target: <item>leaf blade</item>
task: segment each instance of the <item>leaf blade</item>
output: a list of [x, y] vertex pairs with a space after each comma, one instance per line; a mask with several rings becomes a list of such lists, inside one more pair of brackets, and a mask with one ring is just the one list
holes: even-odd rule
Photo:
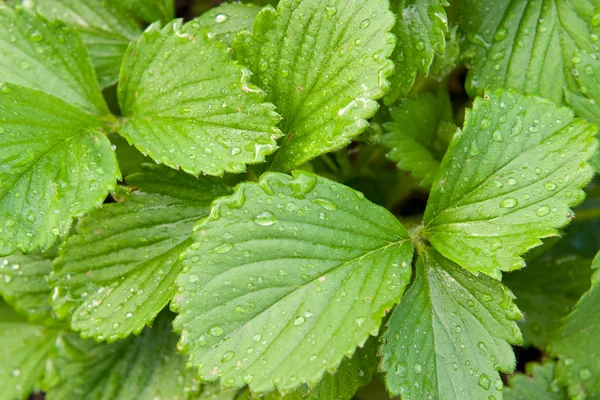
[[[409, 278], [412, 250], [406, 229], [385, 210], [368, 202], [358, 193], [342, 185], [311, 174], [298, 171], [293, 178], [279, 173], [266, 173], [258, 184], [241, 184], [233, 196], [214, 202], [210, 217], [196, 225], [195, 243], [186, 254], [185, 271], [177, 281], [182, 288], [171, 307], [180, 314], [174, 322], [175, 329], [182, 332], [181, 348], [191, 354], [190, 363], [200, 367], [200, 379], [211, 382], [221, 377], [221, 387], [240, 387], [249, 382], [252, 393], [268, 393], [276, 387], [283, 392], [291, 391], [302, 383], [317, 384], [326, 369], [334, 370], [345, 354], [349, 355], [371, 335], [376, 333], [384, 312], [398, 299]], [[336, 341], [323, 340], [313, 343], [310, 332], [321, 332], [318, 338], [327, 338], [337, 331]], [[263, 365], [258, 359], [270, 359], [270, 365]], [[340, 303], [333, 301], [333, 296], [340, 298]], [[212, 293], [223, 293], [217, 299]]]
[[183, 173], [164, 168], [157, 168], [125, 178], [128, 183], [141, 189], [135, 191], [119, 190], [116, 195], [117, 202], [106, 204], [82, 218], [77, 225], [75, 231], [61, 247], [61, 254], [54, 262], [51, 282], [54, 287], [53, 306], [60, 318], [70, 317], [71, 328], [85, 338], [90, 337], [111, 342], [138, 333], [157, 316], [175, 293], [175, 279], [181, 270], [181, 265], [178, 261], [179, 254], [191, 244], [190, 233], [195, 221], [209, 214], [209, 205], [214, 197], [228, 193], [227, 188], [220, 183], [205, 179], [199, 180]]
[[594, 137], [597, 128], [573, 117], [572, 112], [565, 108], [557, 108], [549, 102], [535, 97], [526, 97], [513, 92], [499, 91], [486, 95], [487, 99], [477, 98], [472, 111], [468, 111], [463, 131], [456, 134], [436, 176], [424, 218], [426, 236], [438, 251], [469, 270], [499, 276], [501, 270], [506, 271], [521, 268], [524, 263], [520, 256], [527, 250], [540, 244], [540, 238], [559, 234], [557, 229], [567, 224], [572, 215], [569, 208], [581, 202], [584, 197], [582, 189], [591, 179], [593, 172], [586, 160], [596, 151], [597, 143]]
[[484, 2], [470, 0], [461, 2], [459, 8], [459, 26], [468, 39], [464, 44], [465, 53], [470, 53], [473, 66], [467, 77], [467, 87], [470, 94], [482, 94], [485, 89], [509, 88], [547, 98], [561, 105], [570, 104], [580, 116], [600, 123], [600, 108], [597, 103], [599, 83], [595, 77], [600, 71], [595, 41], [600, 33], [599, 27], [594, 23], [596, 2], [586, 0], [553, 1], [547, 2], [539, 0], [528, 2], [508, 0]]
[[117, 2], [86, 0], [35, 0], [34, 5], [36, 10], [50, 20], [59, 19], [79, 32], [82, 41], [86, 46], [90, 55], [100, 87], [105, 88], [117, 82], [122, 59], [130, 41], [134, 40], [141, 34], [141, 30], [135, 19], [131, 17], [125, 9], [121, 8]]
[[286, 136], [272, 163], [272, 170], [288, 171], [315, 157], [344, 146], [368, 127], [367, 119], [374, 115], [378, 107], [375, 100], [382, 97], [388, 88], [387, 77], [391, 74], [393, 67], [389, 58], [395, 42], [391, 31], [394, 20], [387, 0], [366, 1], [362, 0], [350, 2], [335, 6], [323, 6], [322, 2], [316, 0], [280, 2], [276, 12], [267, 6], [257, 16], [252, 37], [234, 42], [234, 49], [239, 52], [238, 58], [243, 60], [257, 76], [259, 84], [268, 94], [268, 99], [274, 103], [283, 117], [281, 128]]
[[[144, 153], [150, 155], [154, 160], [196, 175], [203, 173], [220, 176], [225, 172], [243, 172], [248, 164], [260, 163], [277, 148], [275, 140], [281, 135], [275, 126], [280, 118], [270, 103], [263, 102], [263, 92], [248, 82], [249, 72], [230, 60], [226, 46], [208, 37], [195, 20], [183, 25], [178, 19], [160, 29], [156, 24], [149, 27], [137, 42], [131, 45], [125, 58], [120, 79], [118, 94], [125, 121], [119, 133]], [[163, 132], [170, 132], [169, 140], [165, 140]], [[215, 86], [223, 91], [217, 92]]]
[[599, 350], [600, 326], [596, 317], [597, 313], [597, 307], [600, 297], [599, 285], [600, 281], [600, 253], [598, 253], [592, 263], [593, 274], [591, 280], [592, 284], [590, 290], [585, 293], [578, 302], [571, 313], [562, 320], [560, 326], [554, 331], [548, 348], [550, 353], [559, 358], [555, 375], [559, 382], [568, 388], [569, 395], [572, 397], [588, 395], [592, 397], [600, 393], [600, 366], [597, 362], [600, 358]]
[[38, 91], [5, 83], [0, 89], [4, 107], [1, 112], [0, 128], [4, 134], [0, 148], [3, 154], [0, 164], [0, 215], [4, 225], [0, 237], [0, 254], [10, 254], [17, 250], [27, 254], [39, 247], [42, 251], [51, 247], [59, 236], [67, 233], [73, 217], [81, 214], [102, 203], [109, 191], [113, 190], [120, 175], [115, 156], [104, 133], [108, 129], [98, 119], [77, 109], [57, 98]]
[[422, 253], [417, 263], [417, 278], [392, 314], [383, 337], [381, 370], [386, 373], [385, 378], [387, 389], [393, 395], [402, 395], [408, 399], [426, 399], [431, 396], [448, 399], [475, 398], [487, 398], [491, 395], [499, 396], [503, 385], [497, 370], [509, 372], [515, 368], [515, 359], [509, 343], [516, 344], [520, 342], [521, 335], [514, 321], [522, 316], [512, 302], [514, 296], [499, 282], [484, 275], [476, 277], [430, 247]]
[[60, 22], [49, 23], [42, 17], [23, 7], [12, 8], [0, 5], [0, 37], [11, 40], [3, 40], [0, 44], [0, 81], [14, 84], [45, 92], [89, 113], [100, 116], [109, 115], [108, 109], [96, 82], [95, 76], [85, 47], [76, 32], [67, 28]]

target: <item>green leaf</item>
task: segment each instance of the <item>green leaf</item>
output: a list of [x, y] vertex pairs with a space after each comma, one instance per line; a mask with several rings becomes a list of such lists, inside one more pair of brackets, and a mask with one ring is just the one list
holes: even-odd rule
[[104, 88], [117, 82], [122, 59], [130, 42], [140, 36], [141, 30], [136, 20], [123, 8], [116, 1], [104, 0], [34, 0], [33, 4], [38, 12], [49, 19], [59, 19], [74, 29], [77, 30], [90, 55], [100, 87]]
[[[567, 315], [583, 293], [589, 289], [592, 272], [589, 267], [595, 253], [589, 254], [590, 250], [595, 251], [600, 247], [600, 233], [597, 228], [598, 224], [597, 220], [586, 221], [575, 218], [574, 222], [570, 225], [561, 239], [543, 254], [528, 264], [526, 268], [508, 274], [504, 274], [503, 283], [509, 287], [517, 297], [516, 304], [524, 315], [524, 319], [518, 322], [524, 337], [526, 344], [531, 344], [541, 349], [546, 349], [550, 334], [556, 329], [561, 318]], [[576, 209], [577, 214], [595, 200], [592, 193], [588, 193], [586, 201]], [[528, 259], [534, 255], [530, 253]]]
[[377, 99], [382, 97], [389, 87], [387, 79], [393, 69], [393, 64], [388, 58], [393, 50], [396, 38], [390, 33], [394, 22], [393, 14], [389, 10], [388, 0], [357, 0], [329, 6], [318, 0], [289, 0], [280, 2], [276, 12], [270, 7], [266, 7], [257, 15], [252, 35], [239, 35], [233, 46], [241, 60], [257, 75], [260, 86], [266, 90], [269, 100], [275, 104], [283, 118], [280, 127], [287, 136], [280, 143], [281, 149], [277, 152], [271, 168], [279, 170], [290, 170], [317, 156], [343, 147], [368, 127], [367, 119], [373, 116], [378, 108]]
[[473, 272], [482, 272], [496, 277], [500, 277], [500, 270], [507, 271], [520, 268], [525, 264], [520, 255], [541, 243], [540, 238], [559, 235], [557, 229], [567, 224], [572, 215], [569, 208], [581, 202], [585, 195], [580, 189], [588, 183], [593, 175], [592, 167], [585, 162], [596, 150], [598, 145], [594, 137], [598, 127], [574, 118], [571, 110], [556, 107], [548, 101], [507, 91], [499, 91], [475, 100], [472, 111], [468, 109], [462, 132], [458, 131], [451, 143], [435, 179], [424, 217], [424, 228], [427, 238], [440, 253]]
[[217, 383], [202, 384], [202, 391], [196, 400], [233, 400], [238, 399], [238, 390], [221, 390], [220, 385]]
[[199, 389], [192, 370], [186, 370], [185, 359], [176, 353], [177, 336], [171, 332], [171, 315], [167, 312], [162, 312], [156, 319], [152, 328], [146, 328], [139, 337], [135, 337], [112, 344], [98, 344], [91, 340], [83, 339], [74, 334], [65, 335], [62, 339], [58, 355], [51, 366], [55, 373], [56, 384], [50, 384], [45, 391], [47, 400], [77, 400], [85, 398], [87, 400], [151, 400], [158, 399], [181, 400], [188, 399]]
[[600, 72], [600, 65], [596, 42], [600, 33], [597, 12], [598, 2], [593, 0], [534, 1], [506, 0], [466, 0], [459, 3], [459, 24], [467, 40], [464, 44], [465, 50], [472, 64], [467, 80], [467, 89], [471, 95], [481, 94], [487, 88], [512, 88], [527, 94], [535, 94], [552, 100], [559, 104], [570, 104], [580, 116], [600, 123], [600, 83], [596, 77]]
[[444, 5], [448, 4], [446, 0], [392, 0], [392, 9], [397, 15], [397, 22], [393, 31], [397, 38], [397, 43], [392, 56], [395, 63], [395, 72], [390, 78], [391, 88], [385, 99], [386, 104], [392, 104], [397, 98], [406, 96], [414, 84], [417, 74], [427, 76], [435, 55], [443, 55], [445, 51], [445, 35], [448, 30], [448, 23]]
[[591, 274], [589, 267], [591, 259], [575, 255], [568, 255], [549, 259], [536, 260], [526, 268], [504, 276], [503, 282], [514, 292], [517, 298], [516, 302], [525, 317], [519, 324], [525, 339], [529, 343], [541, 349], [546, 348], [551, 333], [557, 328], [559, 320], [568, 314], [577, 301], [590, 285], [589, 281]]
[[37, 388], [44, 373], [45, 361], [53, 350], [56, 337], [58, 332], [45, 326], [29, 323], [22, 317], [18, 315], [8, 306], [0, 300], [0, 399], [4, 400], [27, 399], [32, 391]]
[[437, 54], [435, 55], [428, 74], [427, 76], [433, 78], [440, 80], [444, 79], [446, 76], [452, 72], [456, 66], [460, 64], [460, 59], [461, 53], [460, 48], [458, 28], [457, 26], [452, 26], [446, 34], [445, 41], [445, 51], [443, 55]]
[[88, 113], [99, 115], [110, 114], [99, 90], [86, 48], [77, 33], [58, 22], [49, 22], [28, 9], [18, 6], [16, 10], [0, 4], [0, 53], [0, 82], [6, 82], [42, 91], [52, 95]]
[[453, 115], [450, 100], [446, 91], [441, 91], [436, 94], [428, 93], [404, 99], [400, 105], [390, 110], [393, 121], [383, 124], [387, 132], [382, 138], [382, 143], [392, 150], [386, 156], [391, 160], [397, 163], [399, 169], [411, 172], [414, 178], [421, 180], [421, 184], [425, 187], [430, 187], [451, 139], [457, 128], [453, 122]]
[[556, 373], [559, 383], [568, 386], [569, 396], [583, 399], [586, 394], [590, 398], [596, 398], [600, 393], [600, 324], [598, 317], [598, 304], [600, 304], [600, 251], [592, 262], [592, 267], [595, 271], [591, 279], [592, 285], [589, 291], [584, 294], [576, 305], [572, 313], [562, 320], [560, 327], [556, 330], [550, 341], [549, 352], [559, 358]]
[[261, 8], [253, 4], [233, 3], [224, 3], [221, 5], [211, 9], [204, 13], [199, 17], [195, 19], [198, 23], [200, 28], [210, 31], [219, 40], [231, 47], [234, 37], [239, 31], [246, 30], [251, 31], [254, 23], [255, 18]]
[[568, 400], [567, 392], [562, 388], [558, 388], [552, 383], [555, 375], [555, 363], [551, 361], [547, 361], [542, 364], [534, 363], [528, 363], [526, 366], [526, 374], [516, 374], [509, 377], [509, 387], [506, 387], [503, 392], [504, 400], [530, 400], [534, 399], [553, 400]]
[[19, 253], [0, 259], [0, 294], [8, 304], [30, 321], [50, 322], [53, 318], [53, 312], [49, 302], [51, 288], [48, 282], [48, 276], [51, 271], [54, 252], [47, 254], [37, 254], [23, 255]]
[[77, 225], [75, 231], [61, 248], [61, 256], [54, 262], [51, 282], [55, 287], [53, 295], [53, 304], [59, 317], [71, 316], [71, 327], [85, 337], [111, 341], [126, 337], [132, 333], [138, 334], [146, 324], [150, 323], [175, 293], [175, 279], [182, 269], [177, 256], [191, 244], [190, 233], [195, 221], [208, 215], [210, 203], [215, 197], [228, 193], [227, 187], [209, 178], [199, 179], [164, 167], [147, 173], [129, 176], [125, 179], [129, 185], [140, 189], [129, 193], [124, 188], [116, 192], [116, 203], [108, 203], [84, 216]]
[[174, 0], [121, 0], [122, 5], [127, 8], [138, 17], [147, 22], [161, 21], [166, 22], [172, 20], [175, 15], [175, 7]]
[[264, 174], [259, 183], [242, 183], [233, 195], [214, 202], [210, 216], [195, 227], [194, 242], [185, 255], [184, 272], [178, 279], [179, 291], [170, 307], [181, 314], [174, 321], [175, 330], [182, 332], [180, 348], [190, 355], [190, 364], [198, 367], [201, 381], [214, 381], [220, 377], [222, 388], [238, 388], [248, 384], [252, 393], [268, 393], [276, 388], [283, 393], [290, 392], [304, 383], [313, 386], [320, 381], [325, 371], [335, 371], [345, 355], [349, 357], [372, 335], [376, 335], [383, 316], [400, 297], [410, 278], [410, 264], [413, 250], [406, 230], [387, 210], [364, 199], [363, 195], [343, 185], [303, 171], [296, 171], [293, 177], [278, 173]]
[[155, 160], [196, 175], [203, 173], [220, 176], [225, 172], [243, 172], [248, 164], [260, 163], [277, 148], [276, 140], [282, 134], [275, 126], [280, 119], [272, 104], [263, 102], [264, 96], [260, 89], [248, 83], [250, 72], [238, 65], [229, 58], [227, 46], [214, 39], [210, 39], [195, 20], [183, 25], [179, 19], [160, 29], [157, 23], [149, 27], [138, 41], [129, 47], [122, 67], [118, 94], [125, 121], [119, 132], [144, 153], [148, 154]]
[[518, 309], [514, 306], [512, 293], [498, 281], [484, 275], [477, 277], [446, 258], [433, 249], [427, 248], [417, 261], [415, 281], [396, 308], [388, 322], [380, 352], [382, 356], [381, 368], [385, 375], [386, 385], [392, 396], [401, 395], [403, 399], [482, 399], [494, 396], [501, 398], [502, 381], [497, 371], [510, 372], [515, 368], [515, 360], [510, 344], [520, 344], [521, 336], [515, 321], [521, 317]]
[[[276, 392], [269, 393], [261, 398], [268, 400], [349, 400], [354, 396], [358, 388], [366, 385], [371, 381], [377, 365], [377, 359], [376, 355], [377, 351], [377, 341], [375, 337], [371, 337], [365, 344], [364, 348], [357, 348], [356, 352], [350, 359], [346, 358], [342, 361], [335, 374], [325, 374], [321, 381], [313, 388], [305, 384], [295, 391], [286, 395], [282, 395]], [[252, 400], [252, 395], [249, 390], [245, 390], [241, 396], [237, 397], [238, 400]]]
[[94, 117], [79, 110], [57, 98], [38, 91], [5, 83], [0, 88], [0, 130], [2, 137], [0, 144], [0, 218], [2, 224], [0, 234], [0, 254], [7, 255], [17, 250], [27, 253], [39, 248], [45, 250], [52, 246], [58, 236], [68, 233], [73, 217], [80, 215], [103, 202], [108, 192], [114, 189], [116, 182], [120, 177], [115, 155], [105, 134], [107, 128]]

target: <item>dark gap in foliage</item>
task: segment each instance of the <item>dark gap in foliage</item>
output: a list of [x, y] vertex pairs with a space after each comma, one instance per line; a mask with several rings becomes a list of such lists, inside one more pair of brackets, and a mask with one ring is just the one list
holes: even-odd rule
[[393, 214], [403, 217], [419, 216], [423, 215], [426, 207], [428, 198], [428, 194], [424, 192], [420, 191], [412, 191], [397, 204], [392, 211]]

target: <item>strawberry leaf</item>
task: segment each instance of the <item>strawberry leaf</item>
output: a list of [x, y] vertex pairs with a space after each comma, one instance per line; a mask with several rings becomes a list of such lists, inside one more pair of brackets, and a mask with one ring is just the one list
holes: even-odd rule
[[[29, 10], [18, 6], [14, 9], [0, 4], [0, 66], [0, 82], [10, 83], [41, 91], [59, 98], [67, 103], [88, 113], [103, 116], [108, 114], [108, 109], [96, 82], [95, 75], [86, 49], [78, 34], [59, 21], [51, 22]], [[1, 102], [6, 104], [6, 99]]]
[[207, 30], [226, 45], [231, 47], [234, 37], [239, 31], [246, 30], [251, 31], [254, 23], [255, 18], [261, 8], [253, 4], [233, 3], [224, 3], [221, 5], [211, 9], [204, 13], [199, 17], [194, 20], [198, 22], [200, 28]]
[[0, 299], [0, 395], [2, 399], [19, 400], [25, 400], [33, 390], [39, 388], [44, 372], [46, 359], [53, 351], [58, 331], [44, 326], [27, 322], [24, 317], [18, 315]]
[[388, 211], [365, 200], [363, 195], [343, 185], [306, 172], [297, 171], [293, 176], [269, 172], [257, 183], [242, 183], [232, 196], [215, 201], [210, 216], [195, 227], [194, 242], [185, 255], [184, 272], [177, 280], [180, 288], [171, 307], [179, 313], [173, 325], [182, 333], [180, 348], [190, 355], [190, 364], [198, 367], [201, 381], [214, 381], [220, 377], [222, 388], [238, 388], [248, 384], [252, 393], [268, 393], [276, 388], [283, 393], [290, 392], [305, 383], [312, 387], [318, 383], [326, 371], [334, 372], [345, 356], [349, 357], [372, 335], [376, 335], [383, 316], [400, 297], [410, 278], [410, 264], [413, 250], [406, 230]]
[[397, 163], [399, 169], [411, 172], [416, 179], [420, 179], [423, 187], [430, 187], [437, 172], [441, 161], [446, 151], [451, 138], [457, 129], [453, 122], [453, 117], [450, 100], [446, 92], [441, 91], [437, 94], [424, 94], [404, 99], [400, 105], [391, 109], [392, 121], [383, 125], [387, 132], [382, 138], [382, 143], [392, 150], [386, 156], [391, 160]]
[[476, 277], [429, 247], [418, 259], [416, 269], [416, 279], [392, 314], [383, 337], [381, 370], [385, 373], [386, 386], [392, 395], [410, 399], [442, 398], [447, 399], [486, 399], [491, 396], [500, 396], [503, 384], [497, 371], [510, 372], [515, 368], [515, 360], [510, 344], [520, 344], [521, 336], [515, 321], [522, 317], [513, 302], [514, 295], [499, 282], [485, 275]]
[[118, 91], [119, 99], [125, 120], [119, 132], [131, 143], [158, 162], [197, 175], [203, 173], [220, 176], [225, 172], [243, 172], [248, 164], [260, 163], [277, 148], [276, 140], [282, 134], [275, 126], [280, 119], [272, 104], [263, 102], [263, 92], [248, 82], [249, 72], [231, 60], [226, 46], [215, 39], [210, 39], [198, 22], [192, 21], [184, 25], [178, 19], [160, 29], [158, 24], [152, 24], [128, 50], [123, 63]]
[[121, 176], [109, 141], [105, 134], [108, 128], [96, 118], [79, 110], [57, 98], [39, 91], [4, 83], [0, 88], [0, 97], [2, 104], [0, 111], [0, 130], [2, 137], [0, 145], [0, 220], [4, 223], [0, 232], [0, 254], [7, 255], [19, 250], [27, 254], [39, 247], [41, 251], [50, 248], [59, 236], [68, 233], [73, 217], [84, 213], [103, 202], [108, 192], [113, 190]]
[[104, 88], [117, 82], [122, 59], [130, 41], [135, 40], [142, 32], [137, 22], [118, 2], [107, 0], [34, 0], [33, 4], [38, 12], [49, 19], [59, 19], [77, 31], [88, 50], [100, 87]]
[[185, 368], [185, 359], [176, 353], [177, 336], [171, 332], [171, 314], [163, 311], [155, 320], [152, 328], [146, 328], [139, 337], [135, 337], [112, 344], [96, 343], [91, 340], [82, 339], [77, 334], [67, 334], [61, 337], [57, 354], [48, 368], [55, 373], [47, 381], [45, 391], [47, 400], [74, 400], [79, 399], [100, 400], [104, 399], [119, 400], [151, 400], [160, 399], [183, 400], [189, 399], [198, 389], [197, 381], [193, 377], [193, 372]]
[[389, 85], [387, 78], [394, 69], [389, 58], [396, 40], [390, 32], [395, 21], [387, 0], [357, 0], [328, 6], [320, 0], [290, 0], [279, 2], [276, 13], [271, 7], [266, 7], [257, 15], [252, 35], [240, 35], [233, 46], [241, 60], [257, 75], [259, 84], [267, 92], [268, 100], [274, 103], [283, 117], [280, 127], [286, 136], [281, 142], [281, 148], [276, 154], [272, 165], [273, 169], [285, 171], [290, 170], [317, 156], [343, 147], [368, 127], [366, 119], [372, 117], [378, 109], [377, 99], [383, 96]]
[[395, 63], [395, 72], [390, 78], [390, 90], [385, 98], [386, 104], [392, 104], [397, 98], [406, 96], [412, 87], [418, 74], [425, 76], [429, 73], [430, 68], [436, 55], [443, 56], [445, 52], [445, 35], [448, 30], [448, 23], [445, 8], [447, 0], [392, 0], [392, 9], [397, 15], [397, 22], [393, 31], [397, 38], [397, 43], [391, 58]]
[[571, 110], [556, 107], [551, 103], [535, 97], [527, 97], [508, 91], [499, 91], [475, 100], [473, 110], [467, 112], [463, 130], [455, 135], [445, 156], [435, 179], [424, 217], [425, 234], [434, 247], [445, 256], [473, 272], [480, 272], [499, 277], [501, 272], [520, 268], [525, 264], [520, 255], [541, 243], [540, 238], [559, 235], [557, 229], [566, 225], [572, 216], [570, 208], [585, 199], [582, 189], [593, 177], [593, 169], [586, 162], [596, 151], [598, 145], [594, 136], [598, 127], [574, 118]]
[[563, 319], [559, 327], [554, 333], [550, 341], [549, 352], [559, 358], [556, 373], [557, 378], [560, 383], [568, 387], [569, 395], [574, 398], [588, 395], [592, 398], [600, 392], [600, 336], [600, 323], [597, 317], [598, 313], [597, 307], [600, 302], [600, 251], [592, 262], [593, 275], [591, 280], [592, 284], [590, 290], [583, 295], [576, 305], [572, 313]]
[[465, 52], [473, 65], [467, 78], [467, 89], [473, 95], [480, 95], [488, 88], [509, 88], [551, 99], [560, 105], [570, 104], [579, 116], [600, 122], [600, 83], [596, 77], [600, 72], [600, 61], [598, 57], [597, 43], [600, 27], [597, 21], [597, 3], [590, 0], [545, 1], [491, 0], [467, 0], [459, 2], [458, 13], [460, 27], [467, 39], [464, 44]]
[[181, 270], [181, 265], [178, 261], [179, 254], [191, 243], [190, 233], [195, 221], [208, 215], [210, 203], [216, 196], [229, 193], [223, 184], [206, 178], [200, 179], [166, 168], [159, 168], [155, 171], [147, 169], [145, 174], [134, 174], [126, 178], [127, 184], [140, 189], [129, 192], [125, 189], [118, 190], [115, 196], [118, 202], [104, 204], [102, 208], [92, 211], [80, 220], [73, 233], [61, 248], [61, 255], [54, 263], [51, 282], [55, 287], [52, 300], [59, 317], [71, 316], [70, 326], [83, 336], [111, 342], [133, 333], [137, 334], [152, 321], [175, 293], [175, 279]]

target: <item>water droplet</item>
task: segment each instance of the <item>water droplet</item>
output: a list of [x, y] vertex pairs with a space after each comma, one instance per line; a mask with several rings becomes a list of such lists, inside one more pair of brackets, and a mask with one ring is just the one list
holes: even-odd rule
[[191, 274], [188, 276], [188, 280], [190, 283], [194, 283], [196, 282], [200, 279], [198, 275], [196, 274]]
[[495, 388], [499, 391], [503, 389], [504, 385], [501, 379], [497, 379], [494, 384]]
[[337, 7], [333, 6], [326, 6], [325, 8], [327, 17], [330, 21], [333, 17], [337, 12]]
[[253, 219], [254, 223], [255, 223], [261, 226], [270, 226], [276, 223], [276, 217], [271, 213], [267, 211], [264, 212], [258, 215]]
[[228, 17], [224, 14], [217, 14], [215, 17], [215, 22], [217, 23], [221, 23], [226, 21]]
[[220, 337], [224, 332], [222, 327], [218, 325], [214, 325], [209, 331], [209, 334], [216, 337]]
[[358, 326], [362, 326], [363, 322], [364, 323], [366, 319], [365, 317], [360, 317], [356, 319], [355, 322]]
[[587, 368], [584, 368], [579, 371], [579, 375], [581, 379], [586, 380], [591, 378], [592, 376], [592, 375], [591, 371]]
[[256, 342], [258, 342], [261, 338], [262, 336], [259, 334], [255, 334], [253, 337], [253, 341]]
[[490, 388], [491, 382], [490, 378], [485, 374], [481, 374], [480, 379], [479, 377], [478, 385], [487, 390]]
[[511, 208], [515, 207], [518, 203], [518, 202], [515, 198], [511, 198], [509, 197], [510, 198], [503, 199], [500, 204], [500, 207], [503, 208]]
[[316, 199], [311, 199], [312, 202], [328, 210], [333, 211], [338, 209], [338, 205], [326, 199], [320, 198], [314, 198]]
[[497, 142], [501, 142], [503, 141], [503, 137], [501, 132], [499, 130], [495, 130], [492, 135], [492, 139]]
[[546, 182], [544, 185], [545, 188], [549, 191], [554, 191], [557, 187], [557, 185], [552, 182]]
[[233, 147], [231, 150], [230, 154], [233, 156], [236, 155], [240, 154], [242, 150], [238, 147]]
[[17, 377], [20, 376], [21, 372], [21, 370], [17, 368], [12, 371], [12, 375], [13, 377]]
[[458, 370], [458, 365], [455, 361], [454, 363], [453, 361], [452, 366], [454, 370]]
[[415, 49], [418, 51], [423, 51], [425, 48], [425, 42], [423, 40], [419, 40], [415, 45]]
[[221, 360], [222, 362], [226, 362], [231, 360], [234, 356], [234, 352], [232, 351], [227, 351], [223, 356]]
[[482, 130], [486, 129], [487, 128], [491, 125], [491, 120], [490, 120], [487, 118], [483, 118], [480, 122], [479, 128]]
[[511, 179], [508, 179], [507, 183], [512, 186], [516, 185], [517, 184], [517, 180], [513, 178], [509, 178]]
[[364, 29], [368, 27], [370, 24], [370, 20], [368, 19], [366, 19], [362, 21], [360, 25], [360, 28]]
[[537, 216], [542, 217], [548, 215], [550, 211], [550, 207], [545, 205], [541, 206], [537, 209], [536, 214]]
[[508, 35], [508, 31], [506, 28], [502, 27], [495, 32], [494, 38], [496, 41], [500, 41], [504, 40], [507, 36]]
[[423, 372], [423, 368], [422, 364], [418, 363], [417, 362], [414, 366], [414, 370], [417, 374], [421, 374]]
[[213, 252], [218, 253], [225, 253], [232, 249], [234, 245], [233, 243], [226, 242], [218, 246], [213, 249]]
[[112, 325], [113, 330], [114, 329], [118, 329], [120, 325], [120, 323], [116, 322], [115, 321]]
[[30, 39], [35, 42], [40, 42], [43, 40], [43, 36], [39, 31], [35, 31], [30, 35]]
[[133, 316], [133, 313], [129, 312], [125, 314], [125, 318], [129, 319], [130, 318]]
[[298, 326], [302, 325], [305, 321], [305, 319], [301, 316], [300, 316], [296, 318], [293, 323], [294, 326]]
[[460, 333], [462, 330], [460, 326], [456, 326], [455, 328], [455, 332]]
[[479, 342], [478, 345], [479, 350], [486, 355], [488, 350], [486, 344], [482, 342]]

